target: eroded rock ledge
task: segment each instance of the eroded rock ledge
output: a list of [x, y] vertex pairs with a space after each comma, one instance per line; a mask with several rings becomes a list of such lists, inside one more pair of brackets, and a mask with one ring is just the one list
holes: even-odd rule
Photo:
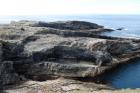
[[27, 21], [21, 21], [17, 22], [11, 22], [11, 24], [4, 25], [0, 26], [0, 62], [0, 87], [9, 84], [13, 84], [23, 79], [42, 80], [47, 80], [48, 78], [65, 77], [69, 78], [80, 77], [94, 77], [102, 73], [108, 69], [120, 63], [126, 62], [131, 59], [135, 58], [140, 57], [140, 39], [118, 38], [105, 36], [101, 36], [99, 33], [106, 31], [114, 31], [111, 29], [107, 29], [102, 26], [92, 23], [80, 21], [56, 22], [47, 23], [43, 22]]

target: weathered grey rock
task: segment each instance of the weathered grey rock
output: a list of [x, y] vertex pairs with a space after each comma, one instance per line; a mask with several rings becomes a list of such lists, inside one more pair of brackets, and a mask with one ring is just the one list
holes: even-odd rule
[[3, 52], [2, 47], [2, 43], [0, 43], [0, 63], [3, 59]]
[[[15, 74], [14, 69], [18, 73], [30, 78], [34, 77], [34, 76], [38, 78], [42, 77], [47, 79], [47, 77], [59, 76], [68, 77], [93, 77], [104, 72], [105, 70], [110, 68], [114, 66], [114, 64], [122, 63], [123, 62], [136, 57], [140, 57], [140, 40], [136, 39], [128, 39], [103, 36], [96, 33], [106, 31], [106, 29], [101, 26], [97, 25], [97, 24], [79, 21], [59, 22], [47, 23], [41, 22], [21, 21], [19, 22], [14, 22], [8, 25], [0, 27], [0, 38], [2, 42], [2, 48], [3, 54], [0, 50], [0, 58], [2, 59], [1, 70], [8, 74], [8, 78], [13, 75], [14, 78]], [[6, 63], [2, 61], [13, 61], [13, 63]], [[4, 68], [8, 65], [10, 65], [9, 69]], [[12, 75], [9, 70], [14, 72]], [[2, 72], [2, 76], [5, 77], [4, 75]], [[2, 84], [8, 84], [7, 82]], [[1, 77], [1, 82], [3, 79]]]
[[[69, 92], [68, 93], [70, 92], [74, 93], [72, 92], [76, 93], [74, 92], [86, 93], [90, 93], [97, 92], [102, 89], [108, 90], [112, 90], [113, 88], [110, 87], [102, 84], [97, 84], [93, 82], [92, 83], [90, 82], [83, 82], [75, 80], [62, 78], [59, 78], [55, 80], [49, 80], [41, 82], [37, 81], [28, 81], [21, 84], [15, 85], [17, 86], [13, 85], [15, 86], [9, 86], [11, 87], [15, 87], [7, 90], [4, 90], [4, 93], [65, 93]], [[109, 91], [110, 93], [113, 91]], [[106, 92], [108, 93], [108, 91]]]
[[9, 84], [13, 84], [19, 81], [19, 80], [18, 73], [17, 75], [13, 66], [13, 62], [9, 61], [10, 62], [6, 61], [3, 61], [5, 62], [0, 62], [0, 86], [6, 85]]
[[11, 21], [10, 25], [13, 26], [18, 26], [16, 27], [21, 26], [23, 26], [21, 27], [26, 26], [32, 26], [38, 22], [34, 21], [30, 21], [26, 20], [22, 20], [17, 22], [15, 21]]
[[123, 41], [119, 40], [121, 41], [117, 40], [108, 40], [104, 43], [102, 42], [96, 43], [98, 44], [93, 45], [92, 50], [95, 51], [100, 50], [101, 51], [105, 51], [109, 52], [112, 56], [117, 55], [126, 54], [124, 53], [132, 52], [136, 47], [137, 46], [139, 45], [135, 43], [130, 41]]
[[99, 59], [104, 62], [106, 60], [108, 60], [108, 64], [111, 60], [111, 54], [109, 57], [109, 53], [105, 58], [105, 55], [107, 55], [107, 53], [104, 52], [106, 51], [102, 51], [98, 52], [98, 50], [93, 51], [91, 50], [92, 46], [93, 45], [102, 42], [106, 42], [106, 40], [101, 39], [87, 38], [83, 37], [71, 38], [72, 37], [67, 38], [55, 35], [47, 35], [43, 37], [45, 38], [41, 38], [33, 42], [31, 42], [26, 45], [25, 46], [25, 52], [23, 53], [28, 53], [25, 55], [30, 55], [33, 61], [46, 61], [53, 58], [59, 60], [63, 60], [61, 59], [68, 60], [75, 60], [80, 61], [80, 60], [92, 62], [90, 63], [94, 64], [98, 61], [95, 61]]
[[93, 29], [102, 28], [104, 27], [97, 24], [88, 22], [80, 21], [69, 21], [63, 22], [65, 21], [61, 21], [57, 22], [52, 22], [48, 23], [44, 22], [39, 22], [33, 26], [44, 27], [48, 27], [58, 29], [65, 30], [63, 29], [68, 30], [86, 30]]
[[[129, 41], [110, 40], [81, 37], [75, 37], [77, 38], [71, 37], [64, 37], [56, 35], [48, 34], [33, 42], [29, 42], [29, 43], [25, 45], [24, 55], [28, 57], [25, 57], [32, 62], [34, 62], [32, 64], [28, 64], [26, 60], [26, 65], [23, 65], [22, 69], [23, 68], [27, 66], [27, 68], [26, 69], [21, 71], [22, 73], [26, 73], [26, 75], [33, 76], [50, 76], [57, 75], [55, 76], [74, 77], [88, 77], [86, 76], [92, 77], [96, 76], [96, 75], [101, 73], [102, 71], [99, 70], [100, 68], [98, 70], [94, 70], [93, 69], [104, 66], [108, 66], [118, 62], [122, 60], [120, 60], [121, 55], [135, 52], [134, 48], [139, 45], [133, 42]], [[83, 75], [78, 69], [79, 69], [84, 72], [84, 71], [88, 73], [87, 75]], [[130, 54], [129, 56], [123, 57], [121, 58], [124, 59], [131, 56]], [[69, 70], [72, 73], [68, 73]], [[42, 61], [46, 61], [47, 62], [42, 62]], [[76, 63], [76, 68], [75, 66]], [[93, 70], [89, 70], [90, 69], [91, 69]]]
[[[12, 51], [12, 47], [10, 51], [10, 49], [11, 48], [7, 49], [6, 48], [8, 47], [5, 47], [5, 45], [3, 41], [1, 41], [0, 48], [0, 89], [1, 87], [1, 86], [9, 84], [13, 84], [19, 81], [19, 77], [15, 70], [14, 66], [12, 61], [4, 61], [6, 56], [7, 59], [9, 57], [4, 55], [8, 54], [7, 55], [9, 54], [11, 56], [12, 53], [9, 53]], [[3, 50], [5, 49], [7, 50], [8, 51]], [[17, 55], [12, 55], [15, 56]], [[8, 60], [10, 60], [9, 58]]]
[[27, 75], [30, 76], [34, 77], [35, 76], [39, 76], [37, 77], [41, 76], [40, 77], [44, 75], [44, 77], [47, 76], [57, 76], [72, 77], [84, 77], [93, 76], [93, 77], [95, 76], [97, 72], [96, 71], [96, 66], [92, 65], [82, 64], [69, 64], [63, 63], [65, 64], [61, 63], [49, 62], [43, 62], [35, 64], [31, 66], [30, 66], [27, 72]]
[[3, 47], [2, 49], [3, 51], [3, 60], [13, 61], [17, 61], [20, 60], [20, 59], [22, 55], [20, 54], [22, 53], [24, 48], [23, 44], [22, 44], [18, 42], [6, 42], [8, 41], [2, 43]]

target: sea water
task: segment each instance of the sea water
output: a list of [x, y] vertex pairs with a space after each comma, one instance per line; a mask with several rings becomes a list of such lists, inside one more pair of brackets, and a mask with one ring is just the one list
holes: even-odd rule
[[102, 77], [102, 81], [103, 81], [108, 84], [114, 87], [115, 88], [121, 89], [124, 88], [140, 88], [140, 59], [136, 59], [138, 60], [133, 60], [132, 62], [125, 64], [121, 64], [123, 65], [118, 66], [114, 69], [110, 71], [105, 73], [106, 74]]

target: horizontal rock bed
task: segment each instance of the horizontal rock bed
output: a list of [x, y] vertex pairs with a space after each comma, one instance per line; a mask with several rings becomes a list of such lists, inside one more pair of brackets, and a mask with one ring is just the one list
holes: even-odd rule
[[140, 57], [140, 39], [119, 38], [104, 36], [97, 33], [108, 31], [114, 31], [111, 29], [107, 29], [102, 26], [92, 23], [80, 21], [53, 22], [49, 23], [44, 22], [26, 21], [20, 21], [18, 22], [12, 22], [9, 24], [0, 26], [0, 82], [0, 86], [4, 86], [9, 84], [13, 84], [20, 81], [27, 79], [38, 80], [47, 80], [48, 78], [59, 77], [65, 77], [69, 78], [82, 77], [80, 78], [87, 77], [94, 77], [102, 73], [111, 68], [117, 64], [122, 63], [135, 58]]

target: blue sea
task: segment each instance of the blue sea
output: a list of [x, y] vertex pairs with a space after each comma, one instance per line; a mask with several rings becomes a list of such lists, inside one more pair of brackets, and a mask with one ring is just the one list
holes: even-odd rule
[[120, 89], [124, 88], [122, 89], [127, 88], [131, 88], [135, 89], [136, 88], [140, 88], [140, 59], [136, 59], [138, 60], [135, 60], [129, 63], [125, 64], [123, 64], [117, 67], [117, 68], [106, 73], [103, 79], [103, 81], [114, 87], [115, 88]]
[[26, 20], [43, 21], [49, 22], [56, 21], [60, 21], [75, 20], [86, 21], [95, 23], [105, 26], [107, 28], [111, 28], [115, 29], [123, 27], [124, 29], [125, 30], [111, 32], [107, 33], [102, 33], [109, 36], [119, 37], [136, 38], [140, 38], [140, 15], [96, 15], [98, 14], [94, 15], [93, 14], [91, 15], [51, 15], [47, 16], [43, 15], [29, 16], [0, 16], [0, 23], [10, 23], [10, 21]]
[[[73, 20], [86, 21], [96, 23], [105, 26], [105, 28], [110, 28], [115, 29], [120, 28], [122, 27], [126, 29], [120, 31], [116, 31], [103, 33], [104, 35], [116, 37], [133, 38], [140, 38], [140, 15], [51, 15], [47, 16], [41, 15], [43, 16], [39, 15], [37, 16], [6, 16], [0, 17], [0, 22], [1, 24], [6, 23], [10, 23], [10, 21], [26, 20], [43, 21], [49, 22], [56, 21], [62, 21]], [[140, 88], [140, 59], [138, 60], [132, 62], [132, 63], [125, 65], [119, 67], [118, 70], [113, 71], [105, 76], [106, 77], [105, 80], [106, 81], [112, 86], [116, 88]]]

